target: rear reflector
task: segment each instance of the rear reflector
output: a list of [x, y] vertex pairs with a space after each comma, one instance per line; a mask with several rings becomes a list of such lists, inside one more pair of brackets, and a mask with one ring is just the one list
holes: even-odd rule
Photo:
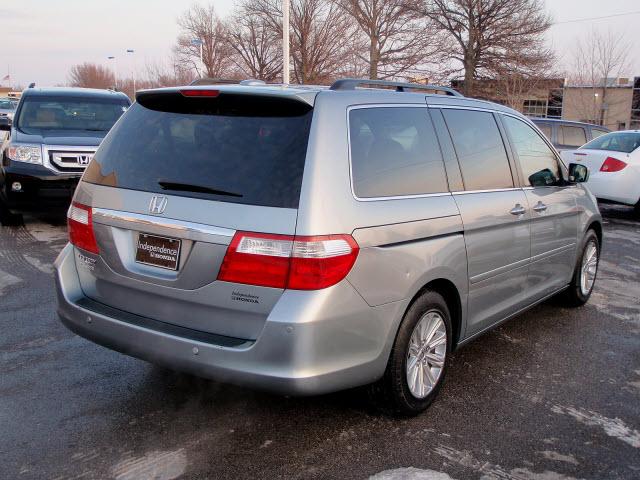
[[607, 157], [600, 169], [600, 171], [605, 172], [616, 172], [624, 169], [627, 165], [626, 163], [620, 160], [616, 159], [612, 157]]
[[73, 202], [69, 209], [67, 214], [69, 237], [71, 243], [75, 246], [91, 253], [98, 254], [99, 251], [93, 230], [92, 221], [92, 211], [90, 207], [74, 202]]
[[218, 280], [239, 283], [271, 287], [304, 290], [312, 290], [326, 288], [339, 282], [348, 274], [356, 259], [359, 251], [358, 245], [350, 235], [306, 236], [292, 236], [242, 232], [237, 232], [228, 248], [218, 276]]
[[188, 89], [184, 89], [179, 91], [183, 96], [188, 97], [205, 97], [214, 98], [218, 96], [220, 92], [219, 90], [214, 90]]

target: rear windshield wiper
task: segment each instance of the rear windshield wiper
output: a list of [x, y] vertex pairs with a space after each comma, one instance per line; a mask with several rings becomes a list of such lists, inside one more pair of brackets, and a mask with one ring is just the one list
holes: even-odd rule
[[163, 181], [162, 180], [157, 183], [165, 190], [184, 191], [200, 193], [206, 193], [224, 196], [243, 197], [243, 195], [238, 193], [221, 190], [203, 186], [175, 182]]

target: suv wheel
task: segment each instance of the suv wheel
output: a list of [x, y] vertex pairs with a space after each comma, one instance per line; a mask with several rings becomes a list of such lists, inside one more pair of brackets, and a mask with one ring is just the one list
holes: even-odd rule
[[634, 208], [634, 216], [635, 218], [640, 220], [640, 201], [639, 199]]
[[567, 289], [562, 294], [565, 306], [576, 307], [584, 305], [589, 299], [595, 283], [599, 261], [600, 245], [597, 236], [593, 230], [589, 230], [585, 237], [581, 253], [578, 257], [571, 283]]
[[410, 416], [419, 414], [429, 406], [438, 393], [442, 385], [449, 360], [451, 345], [451, 321], [448, 307], [442, 295], [432, 291], [427, 291], [416, 300], [407, 311], [398, 331], [383, 378], [371, 387], [375, 402], [384, 410], [396, 415]]

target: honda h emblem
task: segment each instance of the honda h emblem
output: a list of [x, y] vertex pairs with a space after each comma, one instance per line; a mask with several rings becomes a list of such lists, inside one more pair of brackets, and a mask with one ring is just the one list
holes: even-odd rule
[[79, 154], [77, 157], [77, 163], [80, 165], [88, 165], [92, 157], [91, 155]]
[[149, 206], [149, 212], [153, 214], [161, 214], [165, 211], [168, 201], [168, 197], [155, 195], [151, 199]]

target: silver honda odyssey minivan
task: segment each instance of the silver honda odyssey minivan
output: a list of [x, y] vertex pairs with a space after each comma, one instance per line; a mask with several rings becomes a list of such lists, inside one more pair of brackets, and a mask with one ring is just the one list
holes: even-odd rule
[[449, 88], [379, 81], [344, 79], [329, 88], [250, 84], [172, 88], [142, 91], [102, 143], [80, 182], [68, 214], [69, 242], [56, 261], [56, 280], [61, 321], [75, 333], [122, 353], [204, 377], [294, 395], [313, 395], [366, 385], [378, 403], [393, 414], [412, 415], [424, 410], [440, 391], [452, 350], [534, 305], [557, 294], [567, 306], [580, 306], [589, 299], [596, 277], [602, 234], [601, 218], [594, 198], [582, 184], [589, 175], [584, 165], [563, 165], [553, 147], [528, 119], [502, 105], [466, 98]]

